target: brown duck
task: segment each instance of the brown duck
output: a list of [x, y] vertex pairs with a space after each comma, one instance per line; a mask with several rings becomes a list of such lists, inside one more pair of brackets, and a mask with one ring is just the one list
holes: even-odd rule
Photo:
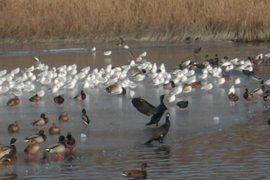
[[147, 166], [148, 168], [147, 163], [142, 163], [141, 170], [136, 170], [124, 171], [122, 172], [122, 176], [127, 177], [142, 178], [146, 178], [147, 176], [146, 168]]

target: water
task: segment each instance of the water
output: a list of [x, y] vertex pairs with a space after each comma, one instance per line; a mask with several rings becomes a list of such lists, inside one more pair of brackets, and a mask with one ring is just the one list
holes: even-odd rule
[[[67, 179], [119, 179], [126, 179], [120, 175], [123, 170], [139, 169], [142, 162], [148, 162], [148, 179], [269, 179], [269, 174], [268, 164], [269, 160], [268, 146], [269, 128], [267, 124], [269, 117], [269, 106], [261, 99], [256, 99], [253, 103], [248, 105], [242, 97], [245, 86], [252, 90], [260, 84], [254, 83], [239, 71], [230, 71], [231, 81], [218, 87], [216, 83], [211, 91], [195, 90], [189, 93], [180, 93], [175, 103], [165, 102], [170, 113], [171, 127], [162, 145], [155, 142], [149, 148], [144, 145], [155, 129], [154, 124], [150, 127], [144, 126], [151, 118], [138, 112], [132, 105], [128, 95], [121, 95], [111, 96], [105, 91], [106, 85], [100, 85], [92, 89], [85, 89], [87, 97], [81, 106], [71, 99], [82, 90], [83, 81], [79, 82], [73, 90], [61, 89], [59, 93], [63, 93], [66, 97], [63, 107], [54, 104], [52, 100], [54, 96], [50, 91], [50, 86], [41, 86], [37, 82], [35, 91], [22, 93], [20, 104], [13, 108], [4, 106], [13, 95], [9, 93], [0, 95], [2, 129], [0, 139], [1, 144], [7, 145], [12, 137], [16, 137], [20, 142], [16, 143], [18, 160], [11, 173], [2, 166], [0, 173], [3, 179]], [[96, 54], [88, 50], [94, 45], [40, 45], [24, 47], [3, 47], [0, 56], [0, 68], [10, 71], [18, 67], [22, 69], [34, 65], [33, 56], [40, 56], [41, 61], [51, 67], [76, 64], [79, 72], [83, 67], [90, 66], [92, 72], [95, 67], [99, 69], [111, 64], [115, 67], [126, 65], [132, 58], [128, 51], [115, 48], [114, 44], [99, 45]], [[164, 62], [168, 72], [182, 61], [187, 59], [202, 61], [206, 53], [213, 57], [217, 54], [221, 57], [226, 56], [244, 58], [262, 53], [269, 53], [269, 44], [259, 44], [252, 46], [227, 42], [210, 42], [212, 43], [178, 44], [131, 44], [135, 58], [147, 50], [146, 60], [159, 65]], [[77, 141], [75, 154], [66, 153], [64, 160], [56, 161], [54, 155], [43, 152], [46, 147], [57, 141], [59, 135], [48, 135], [48, 140], [40, 144], [41, 148], [34, 160], [29, 160], [23, 151], [27, 144], [23, 142], [25, 137], [37, 132], [37, 128], [30, 125], [44, 111], [51, 121], [44, 127], [46, 132], [54, 121], [61, 129], [61, 134], [65, 135], [70, 131]], [[154, 87], [146, 80], [135, 87], [135, 97], [141, 96], [155, 106], [159, 104], [159, 96], [165, 92], [162, 86]], [[236, 93], [240, 98], [235, 107], [231, 105], [227, 97], [228, 90], [233, 84], [233, 80], [240, 76], [242, 83], [236, 86]], [[31, 95], [41, 89], [45, 91], [45, 96], [37, 105], [31, 104], [28, 100]], [[84, 128], [80, 122], [81, 111], [84, 107], [91, 120], [89, 128]], [[16, 120], [19, 124], [21, 129], [19, 134], [7, 134], [7, 126]], [[269, 71], [268, 65], [256, 70], [262, 79], [268, 79]], [[187, 109], [181, 110], [174, 104], [181, 99], [189, 100], [189, 105]], [[70, 118], [69, 122], [60, 123], [57, 118], [63, 111], [68, 111]], [[193, 55], [193, 50], [200, 46], [204, 48], [198, 55]], [[102, 55], [105, 50], [113, 50], [112, 55], [107, 56]], [[214, 78], [208, 77], [204, 84], [214, 81]], [[166, 117], [162, 117], [160, 124], [164, 123]], [[196, 75], [200, 75], [200, 71], [196, 71]], [[83, 133], [87, 137], [81, 137]], [[21, 73], [15, 76], [20, 77]]]

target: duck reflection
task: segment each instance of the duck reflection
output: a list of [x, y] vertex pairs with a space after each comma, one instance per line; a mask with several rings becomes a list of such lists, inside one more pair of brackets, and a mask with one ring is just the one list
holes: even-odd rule
[[10, 173], [5, 173], [2, 178], [2, 179], [9, 180], [13, 180], [17, 179], [18, 176], [17, 173], [13, 172], [8, 172]]

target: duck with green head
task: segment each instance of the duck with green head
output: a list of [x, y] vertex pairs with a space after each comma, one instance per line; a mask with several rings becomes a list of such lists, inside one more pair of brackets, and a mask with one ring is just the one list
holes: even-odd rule
[[28, 142], [34, 139], [38, 142], [40, 142], [38, 143], [46, 141], [47, 138], [45, 134], [44, 130], [40, 130], [38, 133], [30, 135], [25, 138], [25, 142]]
[[90, 124], [90, 120], [87, 114], [86, 115], [86, 110], [84, 109], [82, 110], [81, 121], [84, 126], [85, 127], [86, 127]]
[[59, 140], [58, 142], [53, 144], [45, 149], [45, 151], [49, 152], [50, 153], [54, 153], [56, 154], [55, 157], [58, 161], [59, 160], [63, 158], [63, 157], [60, 153], [64, 152], [66, 150], [67, 146], [65, 142], [65, 140], [66, 140], [64, 136], [60, 135], [62, 136], [59, 136]]
[[39, 118], [32, 123], [33, 126], [38, 126], [38, 129], [41, 130], [44, 128], [41, 126], [43, 126], [49, 122], [49, 120], [45, 114], [46, 113], [42, 113]]
[[12, 138], [10, 141], [10, 146], [7, 146], [3, 147], [2, 145], [1, 150], [1, 151], [0, 155], [3, 156], [5, 154], [11, 154], [16, 155], [17, 151], [17, 149], [15, 145], [15, 144], [17, 141], [17, 139], [16, 138]]

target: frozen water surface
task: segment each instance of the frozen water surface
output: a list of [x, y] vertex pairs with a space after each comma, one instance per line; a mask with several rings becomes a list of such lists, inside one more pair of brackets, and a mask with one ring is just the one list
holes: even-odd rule
[[[144, 145], [155, 129], [155, 125], [144, 126], [151, 118], [142, 114], [133, 107], [129, 93], [132, 89], [135, 92], [134, 98], [140, 96], [155, 106], [159, 105], [159, 96], [164, 93], [169, 93], [160, 84], [157, 88], [150, 83], [150, 77], [146, 77], [144, 81], [138, 83], [134, 89], [127, 88], [127, 95], [111, 95], [103, 90], [109, 85], [102, 84], [89, 88], [83, 88], [85, 78], [77, 82], [75, 87], [70, 90], [64, 87], [60, 88], [56, 94], [64, 94], [65, 100], [63, 106], [59, 106], [53, 102], [52, 84], [42, 85], [35, 81], [35, 89], [29, 92], [23, 92], [19, 97], [21, 101], [19, 105], [14, 107], [7, 107], [6, 102], [13, 97], [11, 93], [14, 89], [0, 95], [1, 131], [0, 144], [8, 145], [11, 138], [15, 137], [20, 141], [15, 144], [18, 150], [16, 165], [12, 166], [12, 173], [2, 166], [0, 173], [3, 179], [125, 179], [121, 174], [122, 170], [139, 169], [142, 162], [148, 162], [148, 179], [269, 179], [268, 165], [270, 160], [268, 148], [270, 144], [268, 139], [270, 132], [267, 123], [269, 116], [269, 105], [261, 99], [254, 99], [253, 103], [247, 105], [243, 97], [244, 89], [248, 87], [250, 91], [260, 86], [259, 82], [255, 83], [240, 71], [232, 70], [224, 73], [230, 75], [231, 80], [221, 85], [217, 84], [217, 78], [208, 75], [207, 79], [201, 81], [203, 85], [213, 82], [213, 88], [209, 90], [194, 89], [188, 93], [180, 93], [174, 102], [168, 102], [166, 96], [164, 101], [170, 113], [171, 128], [162, 145], [154, 141], [150, 147]], [[95, 68], [99, 70], [110, 64], [114, 67], [120, 67], [128, 64], [133, 58], [128, 51], [115, 48], [114, 44], [99, 45], [95, 52], [90, 51], [91, 45], [43, 45], [20, 47], [22, 48], [1, 46], [0, 59], [1, 70], [7, 69], [8, 73], [19, 66], [21, 70], [36, 65], [33, 56], [40, 56], [41, 62], [48, 66], [50, 70], [65, 65], [77, 64], [77, 74], [85, 67], [90, 66], [89, 75]], [[156, 64], [158, 68], [163, 62], [168, 73], [181, 62], [190, 59], [201, 63], [207, 53], [213, 59], [217, 53], [220, 58], [227, 56], [231, 59], [238, 57], [245, 60], [248, 56], [253, 57], [261, 53], [265, 54], [269, 53], [269, 44], [259, 44], [252, 46], [227, 42], [215, 42], [211, 43], [177, 44], [130, 44], [135, 58], [144, 52], [148, 54], [137, 64], [147, 61]], [[77, 142], [74, 153], [66, 153], [63, 160], [56, 160], [53, 154], [45, 153], [44, 148], [58, 141], [58, 135], [49, 135], [48, 130], [54, 121], [61, 129], [61, 134], [66, 136], [68, 132], [72, 133]], [[31, 123], [39, 117], [44, 112], [49, 117], [49, 123], [43, 127], [47, 133], [47, 140], [40, 144], [41, 149], [33, 160], [29, 160], [23, 151], [28, 144], [23, 142], [25, 137], [38, 131]], [[269, 67], [265, 64], [255, 69], [261, 79], [265, 80], [269, 79]], [[46, 93], [36, 105], [28, 101], [29, 97], [42, 89]], [[228, 92], [233, 84], [235, 88], [235, 94], [239, 95], [239, 100], [233, 106], [228, 99]], [[81, 105], [75, 102], [72, 98], [83, 89], [88, 97]], [[17, 134], [8, 134], [7, 126], [17, 120], [21, 131]], [[81, 122], [81, 112], [84, 107], [91, 121], [90, 125], [86, 129]], [[58, 116], [64, 111], [69, 112], [69, 122], [58, 122]], [[181, 100], [190, 101], [187, 109], [180, 109], [175, 103]], [[202, 51], [194, 56], [193, 50], [202, 46]], [[202, 70], [195, 69], [195, 74], [199, 80], [198, 76], [202, 75]], [[103, 53], [109, 50], [113, 51], [111, 55], [105, 57]], [[238, 86], [233, 83], [236, 78], [240, 78], [241, 82]], [[13, 77], [15, 79], [22, 77], [24, 73], [20, 72]], [[164, 115], [158, 124], [162, 125], [165, 121]], [[42, 71], [35, 70], [36, 75]]]

